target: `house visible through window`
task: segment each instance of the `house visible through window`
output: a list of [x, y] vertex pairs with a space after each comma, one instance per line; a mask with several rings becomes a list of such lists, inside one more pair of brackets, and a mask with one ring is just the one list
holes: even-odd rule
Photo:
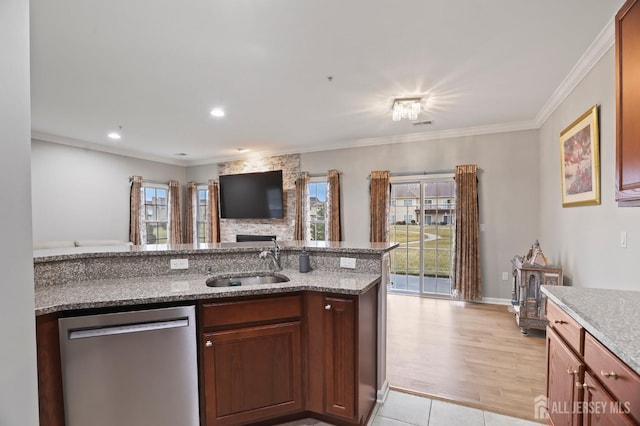
[[327, 240], [328, 236], [327, 193], [327, 180], [312, 180], [308, 184], [308, 195], [307, 206], [308, 210], [307, 219], [308, 217], [307, 237], [311, 240]]
[[144, 227], [143, 243], [148, 244], [167, 244], [168, 240], [168, 185], [152, 185], [144, 183], [142, 187], [143, 198], [144, 202]]
[[197, 243], [203, 243], [207, 242], [208, 227], [207, 214], [209, 210], [209, 194], [208, 187], [203, 185], [197, 187], [197, 204], [196, 223]]

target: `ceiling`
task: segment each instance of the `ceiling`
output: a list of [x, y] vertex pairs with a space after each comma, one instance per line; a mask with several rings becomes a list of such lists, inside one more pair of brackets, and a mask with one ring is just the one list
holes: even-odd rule
[[[304, 152], [412, 140], [469, 131], [537, 128], [549, 100], [614, 16], [624, 0], [458, 0], [113, 0], [98, 2], [82, 0], [31, 0], [31, 52], [32, 130], [34, 138], [184, 165], [212, 163], [245, 155]], [[422, 96], [425, 108], [418, 120], [433, 120], [433, 125], [416, 125], [405, 120], [393, 123], [390, 109], [393, 98]], [[113, 142], [106, 134], [122, 126], [122, 140]], [[209, 114], [213, 107], [223, 107], [227, 116], [217, 119]], [[241, 147], [250, 150], [247, 154], [237, 152]]]

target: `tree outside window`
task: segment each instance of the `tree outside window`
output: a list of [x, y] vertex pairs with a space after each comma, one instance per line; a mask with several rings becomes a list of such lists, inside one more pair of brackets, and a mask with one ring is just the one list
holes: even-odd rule
[[308, 197], [307, 201], [308, 211], [308, 232], [307, 234], [310, 240], [317, 240], [326, 241], [328, 236], [327, 193], [327, 181], [312, 181], [308, 183]]
[[207, 243], [207, 238], [208, 228], [207, 213], [209, 210], [209, 192], [207, 186], [199, 186], [197, 189], [197, 204], [196, 223], [197, 243]]

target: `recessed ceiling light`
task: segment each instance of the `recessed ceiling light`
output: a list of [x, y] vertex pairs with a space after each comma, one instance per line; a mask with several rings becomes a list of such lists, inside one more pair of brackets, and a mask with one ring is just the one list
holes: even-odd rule
[[213, 116], [218, 118], [226, 116], [225, 115], [225, 113], [223, 109], [219, 108], [215, 108], [211, 110], [210, 114]]
[[121, 133], [122, 129], [122, 126], [120, 125], [116, 128], [118, 129], [107, 134], [108, 138], [109, 138], [113, 140], [120, 140], [122, 137]]
[[236, 150], [240, 153], [248, 152], [250, 150], [246, 148], [239, 148]]

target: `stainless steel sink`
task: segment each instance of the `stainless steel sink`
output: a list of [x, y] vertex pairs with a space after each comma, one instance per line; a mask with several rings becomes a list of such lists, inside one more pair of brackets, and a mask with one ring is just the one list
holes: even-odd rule
[[281, 274], [258, 274], [260, 275], [238, 276], [212, 277], [206, 280], [206, 285], [210, 287], [229, 287], [238, 286], [259, 285], [286, 282], [291, 280], [286, 276]]

